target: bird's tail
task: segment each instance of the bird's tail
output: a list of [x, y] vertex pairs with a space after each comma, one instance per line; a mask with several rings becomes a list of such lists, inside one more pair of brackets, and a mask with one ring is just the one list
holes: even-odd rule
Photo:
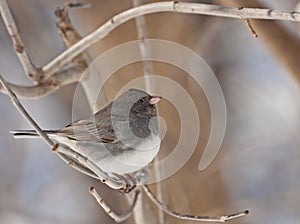
[[[14, 130], [9, 132], [14, 135], [12, 136], [15, 138], [36, 138], [40, 137], [38, 133], [34, 130]], [[43, 131], [47, 134], [50, 134], [54, 132], [55, 131]]]

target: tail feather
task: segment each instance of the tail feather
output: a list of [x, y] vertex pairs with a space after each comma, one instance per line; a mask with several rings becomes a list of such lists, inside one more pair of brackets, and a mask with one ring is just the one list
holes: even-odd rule
[[[14, 135], [12, 136], [15, 138], [36, 138], [40, 137], [38, 133], [34, 130], [14, 130], [9, 132]], [[52, 132], [52, 131], [43, 131], [47, 134], [53, 133]]]

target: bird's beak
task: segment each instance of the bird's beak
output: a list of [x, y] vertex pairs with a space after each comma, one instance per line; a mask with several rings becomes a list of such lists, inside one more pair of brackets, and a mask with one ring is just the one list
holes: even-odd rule
[[149, 102], [152, 106], [153, 105], [159, 102], [162, 98], [161, 96], [152, 96]]

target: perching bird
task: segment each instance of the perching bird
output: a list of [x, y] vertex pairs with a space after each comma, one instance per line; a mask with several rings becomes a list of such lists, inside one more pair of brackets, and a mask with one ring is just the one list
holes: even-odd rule
[[[69, 147], [92, 161], [104, 171], [109, 174], [117, 174], [121, 175], [134, 172], [148, 165], [158, 153], [160, 146], [159, 129], [158, 125], [156, 104], [163, 98], [159, 96], [152, 96], [145, 92], [137, 89], [129, 89], [105, 107], [90, 117], [79, 120], [66, 126], [65, 128], [58, 130], [44, 131], [48, 136], [57, 143], [62, 144]], [[11, 131], [16, 138], [40, 137], [34, 130], [21, 130], [19, 131]]]

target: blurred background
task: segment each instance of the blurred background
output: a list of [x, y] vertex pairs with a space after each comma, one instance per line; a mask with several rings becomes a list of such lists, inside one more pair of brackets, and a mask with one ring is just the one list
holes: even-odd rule
[[[299, 111], [299, 90], [300, 64], [291, 62], [290, 58], [299, 59], [299, 24], [290, 22], [265, 22], [253, 21], [252, 24], [259, 37], [253, 37], [244, 21], [233, 19], [195, 15], [168, 13], [158, 13], [145, 16], [147, 26], [148, 38], [168, 40], [181, 44], [197, 52], [207, 63], [215, 73], [224, 93], [227, 109], [227, 125], [224, 141], [216, 158], [210, 166], [203, 171], [198, 171], [198, 164], [210, 133], [211, 121], [209, 105], [204, 93], [192, 78], [176, 67], [157, 62], [153, 64], [156, 74], [163, 75], [174, 80], [187, 90], [197, 107], [201, 126], [201, 131], [197, 147], [191, 158], [180, 171], [161, 183], [163, 188], [163, 201], [176, 211], [201, 215], [220, 215], [250, 209], [250, 215], [230, 222], [233, 223], [298, 223], [300, 216], [300, 176]], [[7, 96], [0, 94], [0, 224], [28, 223], [32, 224], [73, 223], [113, 223], [88, 193], [89, 185], [95, 185], [107, 203], [113, 207], [117, 212], [124, 211], [127, 207], [126, 199], [120, 194], [72, 169], [59, 159], [41, 139], [13, 139], [8, 130], [21, 129], [30, 129], [30, 127], [15, 109]], [[36, 66], [41, 67], [66, 49], [56, 30], [54, 10], [57, 6], [61, 6], [67, 1], [53, 0], [49, 1], [35, 0], [20, 1], [16, 0], [8, 0], [9, 4], [27, 49]], [[59, 129], [72, 121], [72, 103], [76, 85], [65, 86], [49, 96], [34, 100], [22, 100], [27, 110], [43, 129]], [[114, 15], [133, 6], [131, 0], [90, 0], [91, 8], [71, 10], [71, 20], [82, 36], [91, 32]], [[0, 73], [10, 82], [22, 85], [32, 85], [32, 81], [25, 75], [13, 49], [12, 43], [3, 24], [0, 19]], [[180, 118], [172, 102], [164, 101], [159, 106], [160, 115], [166, 120], [167, 130], [158, 158], [163, 158], [170, 153], [176, 144], [180, 135]], [[88, 51], [93, 58], [113, 47], [137, 39], [136, 27], [134, 19], [116, 29]], [[111, 77], [105, 85], [105, 91], [111, 100], [125, 84], [143, 75], [143, 63], [136, 63], [122, 68]], [[232, 6], [246, 6], [261, 7], [291, 11], [295, 9], [297, 0], [279, 1], [263, 0], [257, 1], [192, 1]], [[165, 216], [165, 223], [197, 223], [190, 221], [184, 221]], [[132, 218], [124, 223], [134, 223]], [[85, 113], [84, 105], [79, 113]], [[82, 104], [86, 105], [84, 98]]]

